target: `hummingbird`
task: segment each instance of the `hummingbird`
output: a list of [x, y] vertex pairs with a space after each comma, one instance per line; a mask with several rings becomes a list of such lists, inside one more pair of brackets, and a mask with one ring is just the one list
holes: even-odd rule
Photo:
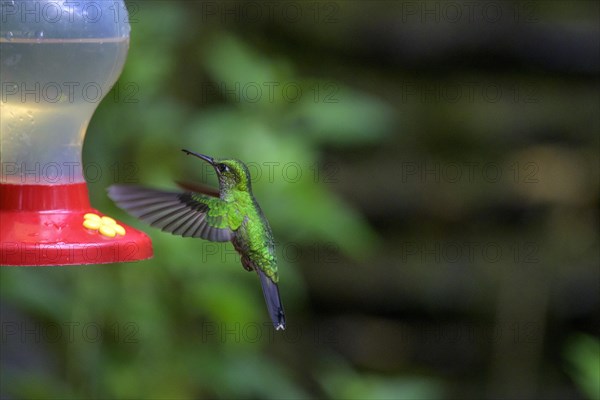
[[215, 168], [219, 183], [219, 191], [197, 184], [176, 182], [184, 191], [166, 191], [134, 185], [113, 185], [108, 188], [108, 195], [118, 206], [134, 216], [166, 232], [184, 237], [193, 237], [215, 242], [231, 242], [241, 257], [241, 264], [248, 271], [256, 271], [260, 280], [269, 315], [276, 330], [285, 329], [285, 318], [278, 287], [279, 280], [273, 235], [269, 224], [253, 194], [251, 184], [251, 177], [247, 167], [242, 161], [235, 159], [218, 159], [183, 149], [184, 153], [200, 158]]

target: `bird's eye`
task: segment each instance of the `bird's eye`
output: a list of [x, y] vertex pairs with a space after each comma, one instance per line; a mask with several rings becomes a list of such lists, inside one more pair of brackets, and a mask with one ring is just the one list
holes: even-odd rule
[[223, 164], [218, 164], [217, 167], [220, 173], [225, 173], [229, 171], [229, 167], [227, 165]]

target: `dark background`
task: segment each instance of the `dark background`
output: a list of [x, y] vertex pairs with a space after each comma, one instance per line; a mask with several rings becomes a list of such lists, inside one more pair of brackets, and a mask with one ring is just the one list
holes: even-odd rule
[[[599, 297], [599, 137], [600, 3], [594, 1], [490, 2], [341, 1], [308, 2], [128, 1], [132, 29], [130, 51], [121, 79], [101, 104], [89, 126], [84, 154], [93, 206], [150, 234], [156, 255], [149, 261], [121, 265], [1, 269], [2, 333], [0, 387], [3, 398], [320, 398], [439, 399], [462, 398], [600, 398]], [[171, 236], [141, 224], [115, 207], [104, 192], [111, 183], [136, 183], [167, 188], [180, 178], [215, 183], [214, 175], [198, 160], [183, 156], [181, 147], [220, 157], [233, 156], [250, 163], [255, 194], [269, 219], [277, 240], [282, 293], [289, 327], [284, 333], [272, 331], [255, 274], [246, 274], [230, 244], [216, 244]]]

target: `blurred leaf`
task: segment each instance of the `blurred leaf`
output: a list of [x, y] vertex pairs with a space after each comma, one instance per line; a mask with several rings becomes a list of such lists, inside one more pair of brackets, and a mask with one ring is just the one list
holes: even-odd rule
[[227, 361], [227, 368], [224, 375], [225, 379], [224, 383], [226, 388], [229, 388], [229, 395], [238, 398], [294, 399], [300, 399], [308, 397], [306, 393], [297, 385], [291, 380], [283, 366], [270, 362], [266, 362], [261, 358], [254, 355], [242, 356], [234, 355]]
[[68, 386], [63, 383], [55, 376], [49, 376], [24, 372], [20, 375], [10, 379], [11, 384], [8, 387], [8, 393], [12, 394], [15, 398], [30, 399], [62, 399], [67, 400], [81, 398], [71, 391]]
[[334, 82], [315, 82], [308, 89], [290, 116], [301, 128], [301, 132], [319, 144], [324, 144], [344, 146], [353, 146], [366, 142], [376, 143], [381, 140], [384, 135], [388, 133], [392, 122], [392, 115], [390, 107], [382, 101]]
[[201, 61], [212, 78], [212, 88], [220, 92], [233, 103], [245, 107], [255, 108], [259, 106], [268, 111], [274, 111], [281, 105], [285, 103], [285, 92], [284, 88], [291, 85], [296, 87], [298, 83], [293, 78], [291, 65], [285, 61], [268, 59], [258, 53], [232, 35], [221, 33], [208, 40], [201, 55]]
[[600, 399], [600, 341], [598, 338], [583, 334], [579, 334], [570, 338], [565, 348], [564, 352], [569, 364], [567, 371], [579, 388], [586, 396], [589, 400], [595, 400]]
[[21, 307], [50, 318], [55, 318], [60, 321], [62, 316], [69, 314], [70, 307], [72, 306], [70, 290], [64, 290], [73, 281], [67, 273], [72, 267], [57, 267], [53, 270], [35, 268], [15, 268], [2, 271], [2, 279], [0, 279], [0, 290], [3, 296], [17, 300]]
[[179, 2], [149, 2], [142, 4], [136, 3], [133, 8], [137, 11], [133, 17], [142, 23], [132, 24], [132, 30], [130, 42], [130, 49], [126, 65], [121, 78], [124, 83], [135, 83], [143, 96], [162, 95], [159, 91], [169, 84], [177, 59], [173, 56], [177, 45], [182, 41], [182, 36], [186, 34], [187, 15]]
[[356, 399], [379, 399], [383, 400], [396, 399], [416, 400], [417, 399], [430, 400], [443, 398], [442, 387], [438, 381], [424, 377], [405, 377], [383, 376], [372, 374], [361, 374], [354, 371], [336, 356], [327, 361], [327, 369], [322, 372], [320, 379], [325, 390], [331, 398]]

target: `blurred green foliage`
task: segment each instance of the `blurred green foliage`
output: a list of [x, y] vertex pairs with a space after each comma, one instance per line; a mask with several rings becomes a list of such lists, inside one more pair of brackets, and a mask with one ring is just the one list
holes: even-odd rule
[[[100, 166], [103, 173], [88, 182], [93, 206], [151, 235], [155, 255], [152, 260], [124, 265], [0, 269], [0, 289], [4, 321], [23, 320], [29, 336], [2, 349], [1, 392], [9, 398], [262, 398], [427, 399], [469, 397], [555, 398], [573, 396], [579, 389], [592, 399], [597, 388], [597, 339], [582, 335], [566, 343], [566, 360], [553, 354], [575, 330], [597, 334], [598, 196], [598, 78], [539, 64], [534, 45], [505, 72], [495, 52], [525, 39], [503, 38], [494, 31], [480, 33], [476, 24], [446, 32], [441, 25], [402, 24], [402, 2], [317, 2], [324, 12], [339, 10], [336, 24], [248, 23], [205, 18], [202, 2], [138, 2], [128, 60], [119, 83], [101, 104], [89, 126], [83, 162]], [[290, 328], [283, 334], [272, 332], [256, 276], [244, 272], [230, 244], [215, 244], [172, 236], [143, 225], [116, 208], [105, 195], [106, 187], [118, 181], [172, 189], [176, 179], [216, 182], [200, 161], [182, 155], [181, 147], [219, 157], [232, 156], [262, 167], [253, 188], [278, 240], [282, 293]], [[407, 82], [419, 88], [442, 87], [472, 82], [496, 84], [510, 92], [499, 101], [430, 101], [407, 96]], [[494, 164], [505, 173], [500, 181], [481, 180], [481, 169], [474, 181], [425, 180], [407, 174], [406, 166], [442, 165], [467, 163]], [[590, 5], [557, 2], [535, 14], [556, 30], [571, 22], [584, 30], [597, 13]], [[504, 250], [504, 256], [492, 263], [477, 250], [474, 260], [450, 261], [435, 248], [436, 244], [491, 243]], [[73, 324], [74, 335], [51, 340], [34, 336], [46, 326]], [[528, 182], [528, 163], [534, 163], [536, 182]], [[453, 55], [459, 44], [467, 43], [464, 58]], [[336, 167], [333, 181], [327, 181], [329, 164]], [[488, 50], [485, 37], [498, 46]], [[409, 253], [423, 245], [428, 252]], [[408, 26], [402, 37], [395, 29]], [[533, 33], [545, 31], [533, 23]], [[276, 166], [271, 177], [266, 166]]]
[[566, 346], [565, 354], [570, 364], [568, 371], [578, 386], [588, 399], [596, 399], [600, 398], [600, 340], [591, 336], [580, 334], [572, 337]]

